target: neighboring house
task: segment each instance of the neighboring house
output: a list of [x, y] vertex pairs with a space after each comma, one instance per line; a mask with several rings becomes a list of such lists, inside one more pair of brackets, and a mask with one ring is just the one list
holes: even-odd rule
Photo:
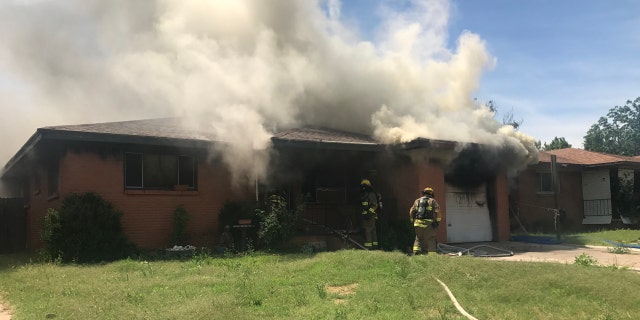
[[[631, 204], [630, 200], [637, 197], [640, 192], [639, 184], [640, 164], [640, 157], [629, 157], [593, 152], [574, 148], [540, 151], [538, 163], [530, 166], [518, 175], [516, 187], [511, 196], [511, 209], [528, 232], [555, 232], [555, 208], [562, 209], [567, 213], [560, 226], [566, 230], [577, 231], [589, 229], [589, 225], [607, 226], [614, 222], [637, 224], [637, 218], [630, 217], [637, 208]], [[556, 166], [558, 192], [554, 192], [552, 163], [551, 156], [556, 156]]]
[[[409, 207], [425, 186], [433, 187], [444, 214], [438, 236], [439, 241], [448, 243], [479, 241], [506, 240], [509, 236], [508, 191], [506, 174], [502, 172], [480, 175], [469, 172], [456, 175], [450, 170], [457, 170], [437, 160], [447, 158], [436, 155], [457, 155], [455, 142], [418, 139], [406, 144], [384, 145], [366, 136], [333, 130], [305, 128], [278, 131], [272, 138], [274, 153], [267, 181], [257, 181], [254, 186], [242, 189], [234, 188], [231, 174], [218, 155], [226, 146], [204, 132], [194, 132], [183, 128], [177, 118], [145, 120], [40, 128], [5, 166], [0, 178], [13, 186], [14, 192], [23, 198], [26, 226], [14, 226], [26, 230], [25, 248], [32, 250], [41, 247], [40, 223], [48, 208], [59, 208], [64, 197], [71, 193], [96, 192], [123, 212], [122, 221], [124, 232], [139, 248], [163, 248], [169, 245], [173, 225], [172, 212], [182, 204], [191, 215], [188, 227], [190, 240], [194, 246], [213, 246], [221, 228], [218, 216], [226, 201], [263, 199], [267, 190], [284, 190], [291, 202], [305, 198], [306, 205], [297, 238], [323, 242], [324, 236], [312, 232], [310, 226], [319, 225], [337, 229], [357, 229], [359, 224], [358, 191], [360, 178], [369, 178], [384, 198], [384, 211], [380, 220], [407, 219]], [[465, 182], [465, 177], [474, 178], [472, 183]]]

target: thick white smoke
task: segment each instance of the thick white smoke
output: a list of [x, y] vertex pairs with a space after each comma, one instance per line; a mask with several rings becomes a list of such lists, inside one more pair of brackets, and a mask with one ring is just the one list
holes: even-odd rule
[[19, 128], [3, 125], [0, 133], [7, 153], [0, 155], [6, 161], [38, 126], [112, 121], [171, 116], [181, 116], [190, 119], [189, 123], [213, 132], [236, 147], [226, 158], [239, 179], [247, 179], [264, 174], [264, 165], [255, 167], [254, 150], [268, 150], [272, 128], [312, 125], [370, 134], [385, 142], [407, 141], [419, 137], [501, 145], [508, 144], [526, 160], [534, 154], [533, 139], [500, 124], [490, 111], [472, 100], [483, 72], [493, 67], [495, 60], [487, 51], [483, 39], [469, 31], [459, 35], [456, 48], [447, 48], [449, 2], [445, 0], [414, 0], [400, 12], [387, 7], [379, 10], [385, 15], [375, 41], [365, 41], [340, 18], [341, 5], [338, 0], [235, 0], [131, 1], [127, 0], [25, 1], [14, 0], [0, 7], [0, 100], [3, 119], [17, 119], [25, 124]]

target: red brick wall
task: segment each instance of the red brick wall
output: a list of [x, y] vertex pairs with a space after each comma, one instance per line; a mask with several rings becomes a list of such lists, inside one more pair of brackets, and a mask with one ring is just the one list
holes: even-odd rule
[[[548, 209], [554, 208], [554, 196], [550, 193], [538, 193], [538, 187], [537, 174], [535, 169], [531, 169], [521, 173], [518, 177], [516, 196], [516, 209], [519, 211], [520, 219], [529, 232], [555, 232], [554, 225], [554, 213]], [[558, 206], [565, 209], [567, 213], [565, 222], [565, 226], [570, 229], [578, 229], [582, 226], [583, 212], [582, 178], [580, 171], [559, 171], [560, 191], [558, 197]]]
[[[433, 188], [435, 193], [435, 197], [441, 208], [442, 219], [441, 226], [438, 230], [437, 240], [446, 244], [447, 234], [446, 221], [447, 221], [445, 196], [446, 190], [446, 186], [443, 167], [439, 164], [434, 162], [423, 162], [421, 163], [398, 167], [393, 169], [393, 174], [390, 179], [395, 197], [398, 199], [398, 211], [401, 217], [408, 217], [408, 212], [415, 199], [421, 196], [421, 191], [428, 186]], [[496, 227], [497, 241], [504, 241], [509, 239], [510, 235], [510, 222], [509, 215], [508, 188], [506, 175], [502, 174], [496, 177], [495, 189], [492, 193], [496, 195], [496, 221], [494, 221]]]
[[[251, 199], [252, 195], [250, 190], [235, 191], [231, 188], [230, 176], [222, 163], [209, 163], [202, 159], [198, 160], [198, 191], [156, 191], [124, 190], [123, 160], [121, 156], [102, 156], [92, 153], [78, 153], [69, 151], [60, 160], [60, 197], [48, 200], [45, 190], [32, 198], [29, 214], [28, 242], [30, 248], [39, 248], [42, 244], [40, 238], [40, 222], [49, 207], [59, 208], [62, 198], [70, 193], [95, 192], [111, 203], [119, 210], [123, 212], [122, 221], [123, 229], [128, 238], [140, 248], [163, 248], [168, 246], [173, 228], [173, 212], [178, 205], [183, 205], [190, 215], [188, 230], [191, 244], [195, 246], [212, 246], [217, 238], [219, 231], [218, 214], [227, 199]], [[46, 187], [45, 180], [42, 185]]]
[[[394, 168], [392, 177], [389, 178], [392, 183], [394, 195], [398, 200], [398, 211], [401, 218], [404, 217], [409, 220], [409, 210], [416, 198], [420, 197], [423, 189], [428, 186], [434, 188], [435, 198], [441, 208], [442, 220], [441, 224], [445, 226], [446, 222], [445, 184], [444, 177], [444, 172], [442, 168], [439, 164], [431, 162], [423, 162], [395, 168]], [[437, 238], [439, 242], [446, 242], [447, 236], [445, 227], [439, 228]]]
[[495, 224], [497, 233], [497, 241], [507, 241], [510, 237], [510, 222], [509, 215], [508, 184], [507, 178], [505, 174], [501, 174], [496, 177], [495, 189], [492, 193], [496, 195], [496, 220]]

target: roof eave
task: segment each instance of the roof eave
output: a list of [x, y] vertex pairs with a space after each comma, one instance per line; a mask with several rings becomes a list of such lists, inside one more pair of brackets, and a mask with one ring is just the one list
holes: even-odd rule
[[6, 174], [11, 171], [12, 168], [19, 162], [34, 148], [37, 143], [43, 139], [43, 135], [39, 128], [27, 141], [18, 151], [14, 156], [10, 158], [3, 168], [2, 172], [0, 172], [0, 179], [5, 178]]
[[40, 141], [47, 140], [69, 141], [92, 142], [117, 143], [130, 144], [140, 144], [160, 146], [165, 146], [195, 148], [210, 148], [217, 142], [204, 140], [171, 138], [148, 136], [141, 136], [118, 134], [100, 133], [69, 131], [64, 131], [45, 128], [39, 128], [19, 150], [7, 163], [0, 174], [0, 178], [2, 178], [33, 149]]
[[421, 149], [429, 148], [442, 149], [454, 149], [458, 143], [453, 141], [441, 140], [435, 140], [422, 138], [418, 138], [411, 141], [394, 145], [396, 148], [404, 150]]

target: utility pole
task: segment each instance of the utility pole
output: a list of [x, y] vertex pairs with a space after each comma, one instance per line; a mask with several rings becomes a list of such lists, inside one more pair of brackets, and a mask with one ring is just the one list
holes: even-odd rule
[[556, 155], [551, 155], [551, 173], [552, 185], [554, 197], [554, 225], [556, 233], [557, 240], [560, 240], [561, 236], [560, 235], [560, 229], [557, 223], [560, 223], [559, 218], [560, 213], [559, 212], [558, 200], [559, 186], [558, 180], [557, 163]]

